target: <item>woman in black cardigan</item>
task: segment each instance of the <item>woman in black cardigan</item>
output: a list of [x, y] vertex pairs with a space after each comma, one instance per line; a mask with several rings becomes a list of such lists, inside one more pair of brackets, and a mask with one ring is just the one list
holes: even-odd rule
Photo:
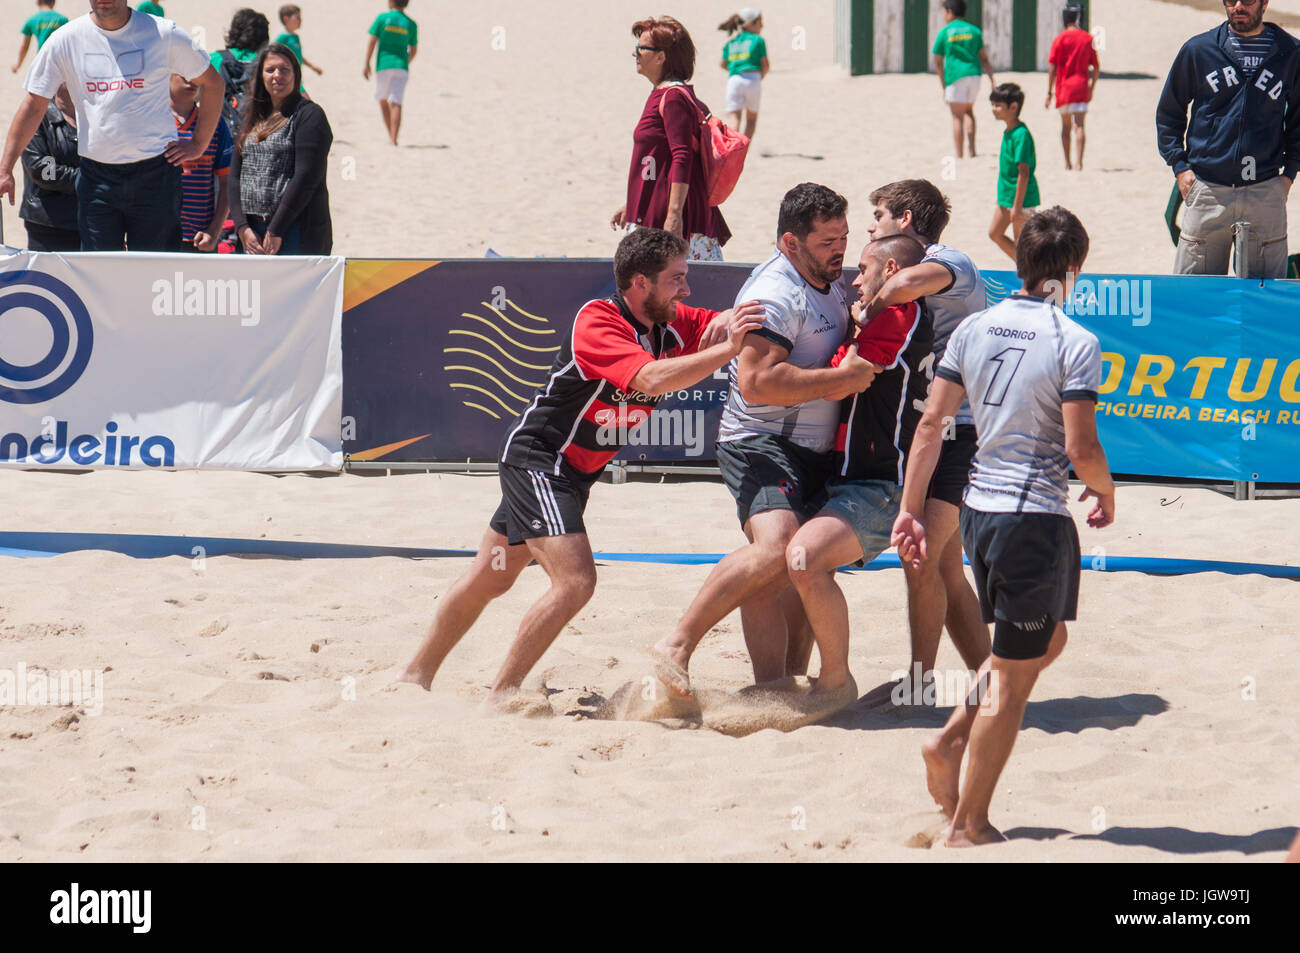
[[273, 43], [265, 48], [255, 62], [250, 85], [249, 111], [243, 120], [232, 163], [230, 191], [232, 218], [244, 251], [251, 254], [286, 254], [327, 255], [332, 251], [332, 229], [326, 180], [327, 159], [333, 134], [322, 107], [301, 96], [301, 68], [296, 56], [287, 47]]

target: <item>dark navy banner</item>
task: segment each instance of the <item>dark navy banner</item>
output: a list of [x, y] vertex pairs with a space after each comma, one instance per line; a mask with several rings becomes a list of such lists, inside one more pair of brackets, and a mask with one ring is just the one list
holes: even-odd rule
[[[494, 260], [457, 261], [348, 261], [343, 321], [343, 445], [351, 460], [414, 461], [494, 460], [506, 430], [545, 379], [564, 336], [583, 303], [613, 293], [612, 267], [608, 260]], [[1202, 479], [1300, 483], [1300, 345], [1293, 326], [1300, 320], [1300, 283], [1205, 277], [1083, 276], [1063, 298], [1066, 312], [1098, 336], [1103, 353], [1103, 376], [1098, 407], [1099, 432], [1113, 472]], [[727, 389], [726, 369], [662, 402], [647, 423], [631, 433], [622, 461], [712, 462], [714, 440]], [[730, 306], [753, 265], [696, 264], [690, 269], [691, 305], [722, 309]], [[984, 272], [990, 306], [1020, 286], [1011, 271]]]

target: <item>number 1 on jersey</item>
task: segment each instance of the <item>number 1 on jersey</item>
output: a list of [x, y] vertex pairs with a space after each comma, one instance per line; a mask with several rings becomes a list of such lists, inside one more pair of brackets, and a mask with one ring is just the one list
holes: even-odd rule
[[1009, 347], [989, 359], [998, 365], [982, 403], [988, 406], [1002, 406], [1008, 390], [1026, 352], [1023, 348]]

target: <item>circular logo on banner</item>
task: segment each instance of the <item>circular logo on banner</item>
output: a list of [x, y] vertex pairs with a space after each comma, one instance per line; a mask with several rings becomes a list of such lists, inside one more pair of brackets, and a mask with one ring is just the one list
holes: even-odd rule
[[[63, 393], [79, 379], [87, 366], [93, 346], [93, 327], [87, 307], [68, 285], [46, 274], [33, 271], [0, 274], [0, 401], [21, 404], [31, 404], [47, 401]], [[12, 339], [7, 340], [4, 331], [6, 315], [17, 310], [33, 311], [49, 323], [52, 337], [48, 352], [31, 364], [11, 363]]]

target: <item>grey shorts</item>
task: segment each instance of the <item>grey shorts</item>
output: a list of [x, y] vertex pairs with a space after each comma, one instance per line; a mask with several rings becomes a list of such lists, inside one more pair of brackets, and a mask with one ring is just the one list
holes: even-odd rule
[[819, 512], [836, 514], [848, 523], [855, 533], [862, 548], [862, 557], [854, 564], [861, 567], [890, 547], [892, 529], [900, 509], [902, 488], [892, 481], [876, 480], [830, 482], [826, 487], [827, 499]]

